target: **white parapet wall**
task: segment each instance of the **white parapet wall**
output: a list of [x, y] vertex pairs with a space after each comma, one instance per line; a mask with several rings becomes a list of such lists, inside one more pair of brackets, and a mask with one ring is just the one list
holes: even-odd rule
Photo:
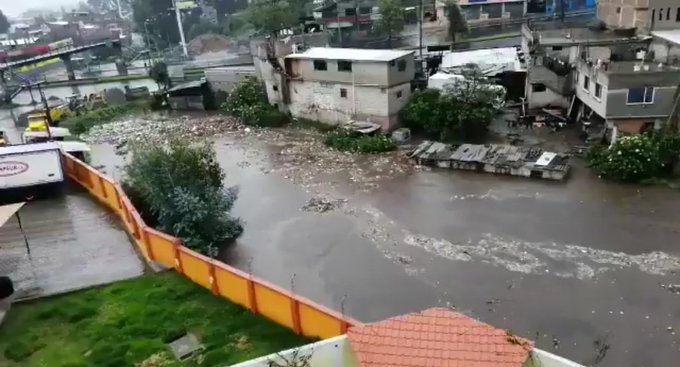
[[358, 367], [359, 365], [350, 345], [346, 335], [336, 337], [273, 354], [255, 359], [234, 365], [231, 367], [264, 367], [277, 366], [300, 365], [289, 363], [294, 360], [299, 361], [303, 359], [309, 358], [309, 367]]
[[542, 350], [534, 348], [531, 353], [531, 358], [525, 363], [525, 367], [586, 367], [582, 365], [564, 358]]

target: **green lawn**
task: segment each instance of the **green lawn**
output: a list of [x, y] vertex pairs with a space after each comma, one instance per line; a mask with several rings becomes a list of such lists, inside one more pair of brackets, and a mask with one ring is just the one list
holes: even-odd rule
[[[225, 366], [310, 342], [291, 331], [245, 309], [213, 295], [207, 290], [172, 272], [163, 272], [84, 291], [14, 305], [0, 329], [0, 367], [39, 366], [54, 367], [79, 367], [83, 366], [110, 367], [139, 366], [143, 367], [178, 366]], [[183, 335], [185, 331], [195, 333], [206, 349], [202, 355], [182, 363], [175, 362], [165, 343]]]

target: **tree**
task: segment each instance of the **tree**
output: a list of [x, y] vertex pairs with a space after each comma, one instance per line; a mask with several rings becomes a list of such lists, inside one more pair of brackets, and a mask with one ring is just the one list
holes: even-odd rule
[[483, 139], [488, 131], [488, 127], [496, 112], [492, 102], [498, 97], [499, 92], [482, 79], [472, 76], [471, 77], [444, 91], [431, 89], [416, 92], [402, 111], [402, 119], [405, 126], [417, 131], [422, 131], [434, 138], [444, 141], [471, 142], [477, 142]]
[[273, 34], [281, 30], [291, 28], [299, 25], [299, 20], [297, 16], [297, 10], [294, 10], [288, 1], [278, 0], [255, 0], [248, 9], [247, 19], [255, 28], [259, 32], [263, 34]]
[[170, 81], [166, 63], [161, 61], [157, 61], [159, 62], [154, 63], [151, 68], [149, 72], [150, 77], [158, 84], [161, 89], [165, 90], [168, 88]]
[[10, 27], [9, 21], [2, 11], [0, 9], [0, 33], [7, 33]]
[[467, 33], [469, 30], [467, 22], [465, 17], [462, 12], [461, 8], [455, 0], [449, 0], [446, 4], [445, 9], [448, 22], [449, 22], [448, 33], [453, 46], [457, 39], [457, 34], [462, 33]]
[[401, 31], [404, 25], [404, 13], [401, 0], [378, 0], [378, 6], [380, 10], [381, 19], [379, 20], [378, 27], [380, 30], [388, 35], [388, 46], [391, 47], [392, 39], [393, 35]]
[[264, 83], [260, 80], [254, 77], [247, 77], [237, 83], [228, 96], [226, 101], [221, 107], [224, 112], [232, 116], [240, 118], [243, 123], [249, 125], [277, 127], [285, 124], [289, 122], [288, 116], [282, 113], [269, 104], [265, 89]]
[[224, 172], [217, 162], [214, 149], [210, 143], [192, 144], [182, 140], [173, 140], [166, 144], [155, 142], [132, 146], [132, 157], [130, 163], [125, 167], [126, 177], [124, 184], [127, 192], [136, 204], [149, 211], [155, 221], [155, 226], [160, 230], [180, 237], [186, 246], [199, 252], [212, 257], [216, 256], [220, 245], [239, 236], [243, 229], [239, 219], [232, 217], [229, 213], [237, 197], [236, 189], [224, 189], [223, 182], [225, 176]]
[[223, 30], [219, 26], [205, 19], [201, 19], [198, 23], [193, 24], [188, 33], [189, 39], [193, 39], [201, 35], [206, 34], [218, 34]]

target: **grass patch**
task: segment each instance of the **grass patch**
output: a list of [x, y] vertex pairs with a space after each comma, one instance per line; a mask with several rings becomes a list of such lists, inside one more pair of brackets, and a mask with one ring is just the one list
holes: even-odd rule
[[79, 116], [75, 116], [67, 118], [58, 125], [61, 127], [68, 128], [71, 133], [75, 135], [80, 135], [90, 130], [93, 126], [107, 123], [117, 118], [139, 110], [143, 108], [143, 103], [128, 103], [126, 104], [113, 106], [109, 106], [92, 110], [85, 113]]
[[[172, 272], [164, 272], [97, 288], [15, 305], [0, 329], [0, 366], [7, 367], [47, 366], [54, 367], [107, 367], [142, 366], [189, 367], [225, 366], [293, 347], [309, 342], [291, 331], [245, 309], [213, 295], [207, 290]], [[202, 355], [181, 363], [174, 360], [165, 344], [182, 335], [187, 331], [194, 333], [207, 348]]]

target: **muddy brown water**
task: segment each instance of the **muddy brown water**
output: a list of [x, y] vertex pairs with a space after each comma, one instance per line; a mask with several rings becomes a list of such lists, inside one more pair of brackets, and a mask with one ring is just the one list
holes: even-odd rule
[[[295, 168], [281, 158], [281, 143], [271, 145], [265, 139], [255, 138], [255, 144], [229, 138], [219, 138], [215, 145], [220, 163], [227, 172], [226, 185], [237, 185], [241, 192], [232, 212], [245, 220], [245, 231], [235, 244], [222, 250], [219, 259], [366, 322], [436, 306], [451, 306], [484, 321], [537, 341], [539, 347], [590, 366], [604, 353], [598, 366], [671, 366], [680, 358], [680, 345], [675, 330], [680, 328], [680, 296], [661, 286], [680, 283], [680, 253], [678, 249], [680, 194], [669, 189], [611, 184], [598, 179], [578, 163], [567, 183], [559, 183], [441, 170], [406, 173], [383, 179], [377, 188], [358, 190], [344, 170], [318, 175], [314, 182], [291, 183], [294, 174], [305, 174], [305, 165]], [[329, 197], [347, 199], [346, 206], [323, 214], [300, 210], [318, 191]], [[94, 146], [95, 165], [106, 163], [108, 173], [120, 178], [121, 157], [113, 154], [109, 145]], [[357, 164], [366, 175], [373, 175], [371, 158], [360, 158]]]

